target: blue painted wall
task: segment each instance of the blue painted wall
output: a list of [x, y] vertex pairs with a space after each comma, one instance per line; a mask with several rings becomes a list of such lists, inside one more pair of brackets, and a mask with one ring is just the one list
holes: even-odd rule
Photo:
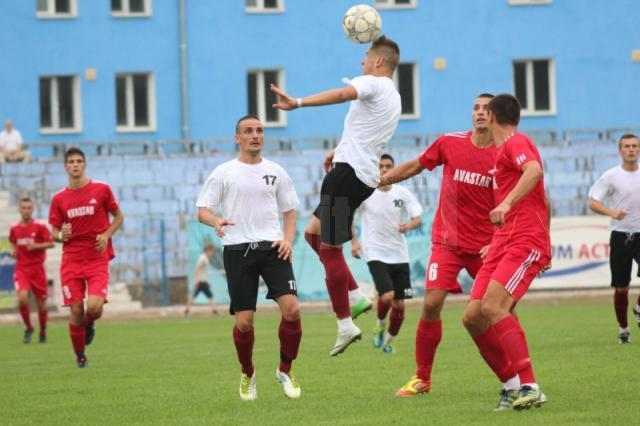
[[[401, 121], [398, 133], [430, 133], [470, 127], [470, 103], [478, 92], [512, 92], [512, 59], [555, 58], [557, 93], [557, 115], [523, 118], [522, 129], [550, 129], [640, 126], [640, 62], [631, 62], [632, 49], [640, 49], [639, 0], [554, 0], [550, 5], [512, 6], [505, 0], [418, 0], [415, 10], [382, 10], [383, 32], [400, 42], [403, 61], [415, 61], [419, 64], [420, 119]], [[74, 19], [38, 19], [35, 15], [35, 0], [1, 0], [0, 9], [2, 65], [0, 69], [0, 120], [11, 117], [26, 140], [76, 141], [95, 140], [172, 139], [181, 137], [179, 52], [178, 47], [178, 0], [152, 0], [152, 17], [121, 20], [111, 17], [108, 0], [78, 0], [78, 17]], [[235, 120], [247, 111], [246, 76], [247, 68], [285, 68], [286, 89], [298, 97], [341, 85], [341, 78], [358, 75], [366, 47], [351, 44], [341, 32], [341, 16], [354, 0], [285, 0], [285, 13], [268, 14], [246, 14], [242, 0], [187, 0], [187, 9], [191, 136], [197, 138], [232, 135]], [[75, 73], [81, 77], [82, 133], [46, 136], [39, 132], [38, 76]], [[115, 129], [115, 73], [147, 71], [155, 72], [157, 101], [157, 131], [150, 133], [118, 133]], [[271, 136], [339, 135], [347, 104], [299, 111], [288, 114], [287, 127], [270, 129]], [[447, 70], [434, 70], [434, 58], [446, 58]], [[84, 80], [84, 69], [96, 68], [97, 80]]]

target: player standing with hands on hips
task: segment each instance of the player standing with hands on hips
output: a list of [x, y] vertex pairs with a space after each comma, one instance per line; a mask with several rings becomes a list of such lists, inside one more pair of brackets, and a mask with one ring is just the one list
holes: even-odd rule
[[[85, 174], [86, 162], [84, 153], [78, 148], [72, 147], [67, 150], [64, 157], [65, 167], [68, 177], [68, 186], [57, 193], [52, 198], [49, 215], [49, 221], [55, 241], [63, 243], [63, 253], [60, 269], [64, 306], [69, 306], [71, 310], [69, 332], [79, 368], [85, 368], [88, 364], [84, 346], [91, 344], [95, 333], [94, 322], [102, 316], [103, 306], [107, 299], [109, 279], [109, 261], [115, 257], [111, 238], [123, 223], [124, 218], [109, 186], [105, 183], [88, 179]], [[88, 296], [86, 310], [84, 304], [85, 292]], [[110, 223], [110, 214], [113, 219]]]
[[[292, 245], [296, 228], [296, 208], [299, 202], [291, 179], [282, 167], [262, 157], [261, 153], [264, 142], [263, 124], [255, 116], [243, 116], [236, 124], [236, 142], [239, 148], [239, 158], [224, 163], [215, 168], [205, 183], [197, 200], [199, 222], [214, 227], [224, 246], [223, 256], [230, 301], [230, 313], [235, 315], [233, 338], [241, 368], [239, 393], [242, 400], [248, 401], [257, 399], [256, 376], [252, 360], [254, 341], [254, 321], [260, 275], [268, 288], [267, 298], [275, 300], [280, 309], [282, 316], [278, 332], [280, 343], [280, 363], [275, 374], [277, 380], [282, 383], [285, 396], [294, 399], [299, 398], [301, 391], [292, 371], [292, 362], [296, 359], [302, 335], [296, 284], [291, 263], [292, 255]], [[283, 219], [284, 233], [280, 223], [280, 215]]]
[[[619, 153], [622, 158], [622, 164], [607, 171], [595, 182], [589, 192], [589, 206], [594, 212], [611, 217], [609, 228], [611, 232], [610, 243], [610, 266], [612, 278], [611, 286], [615, 288], [614, 295], [614, 305], [616, 316], [619, 326], [619, 343], [623, 344], [630, 343], [630, 335], [627, 318], [629, 285], [631, 278], [632, 265], [634, 258], [640, 269], [640, 172], [637, 159], [640, 155], [640, 139], [634, 134], [624, 134], [619, 141]], [[637, 323], [640, 327], [640, 295], [633, 309]], [[610, 202], [610, 208], [602, 203], [608, 198]]]
[[374, 40], [361, 65], [363, 74], [347, 82], [346, 87], [326, 91], [302, 98], [294, 98], [272, 84], [271, 89], [277, 96], [277, 102], [272, 107], [288, 111], [299, 108], [337, 104], [352, 101], [344, 122], [344, 129], [338, 146], [326, 156], [323, 165], [327, 174], [323, 180], [320, 193], [320, 201], [305, 231], [305, 238], [318, 255], [325, 269], [327, 290], [338, 321], [338, 332], [336, 342], [330, 353], [331, 357], [340, 354], [353, 342], [361, 338], [361, 331], [354, 323], [352, 318], [371, 308], [371, 301], [354, 306], [353, 313], [350, 306], [363, 298], [343, 256], [342, 244], [352, 239], [352, 226], [355, 210], [373, 193], [379, 182], [379, 162], [397, 126], [401, 112], [401, 100], [392, 78], [400, 56], [399, 46], [393, 41], [383, 35]]

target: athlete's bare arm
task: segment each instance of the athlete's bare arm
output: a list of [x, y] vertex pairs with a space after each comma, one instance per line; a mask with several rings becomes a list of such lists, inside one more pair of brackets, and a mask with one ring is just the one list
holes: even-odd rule
[[408, 223], [401, 223], [399, 229], [399, 233], [404, 233], [412, 229], [418, 228], [421, 224], [421, 216], [417, 216], [412, 218], [411, 219]]
[[405, 162], [395, 167], [381, 177], [378, 187], [386, 186], [391, 184], [400, 182], [410, 178], [420, 173], [424, 168], [418, 159], [413, 159]]
[[359, 259], [361, 256], [361, 252], [362, 248], [361, 245], [356, 236], [355, 227], [352, 225], [351, 253], [353, 257]]
[[224, 226], [228, 226], [235, 225], [235, 223], [227, 219], [222, 218], [217, 216], [206, 207], [198, 207], [198, 220], [202, 223], [209, 226], [213, 227], [216, 231], [216, 235], [221, 238], [225, 235], [222, 229]]
[[118, 209], [114, 212], [112, 212], [113, 219], [108, 229], [101, 234], [96, 235], [96, 242], [95, 247], [97, 251], [102, 252], [108, 247], [109, 240], [121, 226], [124, 220], [124, 217], [120, 209]]
[[277, 102], [271, 106], [276, 109], [280, 109], [288, 111], [300, 107], [321, 106], [325, 105], [338, 104], [357, 99], [357, 90], [351, 85], [341, 88], [332, 89], [299, 99], [302, 101], [298, 105], [298, 99], [287, 94], [275, 85], [271, 84], [269, 89], [277, 95]]
[[278, 257], [284, 260], [292, 260], [291, 253], [292, 255], [292, 246], [296, 228], [296, 214], [295, 209], [292, 209], [283, 213], [283, 228], [284, 236], [283, 240], [275, 241], [273, 242], [272, 247], [278, 247]]
[[589, 208], [596, 213], [610, 217], [617, 220], [622, 220], [626, 216], [628, 212], [624, 209], [618, 210], [613, 209], [606, 206], [601, 202], [593, 198], [589, 198]]
[[500, 227], [504, 225], [505, 217], [512, 207], [514, 205], [525, 196], [534, 189], [543, 176], [543, 172], [540, 164], [536, 161], [529, 161], [522, 166], [522, 174], [516, 185], [512, 190], [496, 208], [490, 212], [490, 221], [495, 225]]
[[54, 226], [52, 226], [52, 237], [55, 242], [63, 243], [67, 241], [71, 237], [72, 231], [71, 223], [64, 223], [61, 229]]

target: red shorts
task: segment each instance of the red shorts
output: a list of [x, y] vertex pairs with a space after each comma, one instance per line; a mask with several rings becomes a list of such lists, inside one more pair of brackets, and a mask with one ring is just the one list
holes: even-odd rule
[[46, 300], [48, 293], [47, 281], [44, 266], [43, 264], [37, 264], [22, 268], [17, 268], [14, 275], [14, 283], [16, 291], [31, 291], [37, 300]]
[[549, 257], [539, 250], [521, 246], [515, 247], [500, 245], [495, 245], [498, 249], [493, 251], [493, 243], [490, 251], [474, 282], [469, 299], [482, 299], [487, 290], [490, 281], [494, 280], [501, 284], [514, 299], [520, 300], [528, 290], [533, 280], [550, 261]]
[[462, 293], [462, 289], [458, 283], [457, 279], [458, 275], [462, 268], [465, 268], [472, 278], [475, 278], [482, 264], [482, 260], [479, 254], [471, 253], [467, 250], [433, 243], [430, 258], [426, 273], [425, 284], [425, 289], [440, 289], [452, 293]]
[[109, 263], [108, 258], [95, 260], [92, 259], [83, 261], [79, 259], [68, 260], [63, 256], [61, 264], [61, 278], [63, 298], [63, 306], [67, 306], [83, 300], [86, 292], [90, 296], [98, 296], [103, 298], [106, 302], [108, 290], [109, 278]]

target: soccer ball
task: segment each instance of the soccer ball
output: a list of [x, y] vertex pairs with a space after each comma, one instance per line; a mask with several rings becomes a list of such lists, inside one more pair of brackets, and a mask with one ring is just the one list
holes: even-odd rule
[[380, 16], [376, 9], [366, 4], [360, 4], [352, 7], [347, 11], [343, 19], [343, 31], [351, 41], [361, 44], [368, 43], [374, 40], [380, 32], [382, 25], [382, 21]]

